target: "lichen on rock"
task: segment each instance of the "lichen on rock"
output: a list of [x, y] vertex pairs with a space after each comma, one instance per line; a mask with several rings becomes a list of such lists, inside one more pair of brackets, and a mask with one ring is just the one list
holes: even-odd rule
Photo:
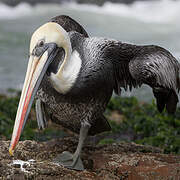
[[[114, 143], [110, 145], [98, 145], [94, 146], [91, 144], [86, 144], [83, 149], [82, 157], [86, 170], [84, 171], [76, 171], [65, 168], [52, 162], [52, 159], [56, 157], [60, 153], [67, 150], [73, 153], [76, 148], [78, 140], [76, 137], [69, 137], [65, 138], [56, 139], [45, 142], [37, 142], [28, 140], [26, 141], [20, 141], [12, 158], [8, 153], [9, 141], [0, 141], [0, 179], [43, 179], [48, 180], [53, 178], [56, 179], [68, 180], [75, 179], [86, 180], [99, 179], [106, 180], [132, 179], [141, 179], [154, 180], [158, 179], [165, 180], [169, 178], [176, 179], [180, 178], [180, 156], [162, 154], [160, 149], [149, 146], [145, 146], [132, 143]], [[18, 162], [22, 165], [14, 165]]]

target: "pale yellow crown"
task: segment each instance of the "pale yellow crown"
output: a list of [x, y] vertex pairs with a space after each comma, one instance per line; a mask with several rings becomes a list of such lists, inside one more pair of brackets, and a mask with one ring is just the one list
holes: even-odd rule
[[52, 22], [48, 22], [37, 29], [33, 34], [31, 38], [30, 47], [30, 52], [31, 54], [33, 50], [38, 43], [40, 41], [44, 40], [45, 43], [56, 43], [58, 47], [61, 47], [66, 48], [67, 46], [67, 42], [69, 45], [70, 41], [67, 33], [59, 24]]

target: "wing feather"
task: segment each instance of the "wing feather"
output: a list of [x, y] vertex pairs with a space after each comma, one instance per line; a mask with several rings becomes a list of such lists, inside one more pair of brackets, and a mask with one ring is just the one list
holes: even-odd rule
[[166, 50], [160, 47], [156, 46], [144, 46], [129, 63], [129, 70], [133, 78], [137, 80], [139, 82], [147, 84], [153, 88], [158, 88], [162, 87], [163, 88], [172, 89], [175, 91], [180, 89], [179, 84], [179, 70], [180, 66], [177, 60]]
[[176, 111], [176, 107], [178, 102], [177, 90], [179, 91], [180, 87], [180, 83], [179, 76], [180, 65], [178, 61], [172, 56], [172, 54], [163, 48], [156, 46], [144, 46], [129, 63], [129, 70], [133, 78], [141, 84], [146, 84], [150, 86], [153, 90], [153, 93], [156, 99], [157, 103], [158, 110], [161, 112], [166, 108], [168, 112], [169, 113], [173, 113]]
[[[176, 107], [178, 101], [177, 90], [180, 91], [180, 81], [179, 77], [180, 65], [176, 59], [170, 52], [165, 49], [161, 47], [152, 45], [146, 46], [139, 46], [127, 44], [116, 41], [112, 41], [111, 48], [106, 49], [106, 57], [110, 57], [113, 64], [115, 85], [114, 86], [115, 93], [120, 94], [122, 87], [126, 90], [139, 87], [143, 84], [149, 85], [153, 90], [154, 95], [157, 101], [158, 110], [161, 112], [165, 107], [169, 113], [175, 113]], [[113, 51], [110, 53], [109, 51]]]

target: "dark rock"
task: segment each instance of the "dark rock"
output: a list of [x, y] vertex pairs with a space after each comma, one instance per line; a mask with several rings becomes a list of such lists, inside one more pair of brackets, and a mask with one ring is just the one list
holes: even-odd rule
[[[171, 177], [171, 179], [178, 179], [180, 176], [180, 155], [162, 154], [161, 149], [148, 146], [139, 145], [134, 143], [121, 143], [109, 145], [92, 145], [86, 144], [83, 149], [82, 159], [86, 169], [85, 171], [76, 171], [70, 170], [52, 163], [52, 160], [60, 153], [66, 150], [72, 152], [76, 149], [77, 143], [77, 139], [74, 137], [68, 137], [68, 138], [52, 140], [47, 142], [24, 141], [19, 143], [13, 157], [10, 156], [8, 152], [9, 141], [0, 141], [1, 148], [0, 149], [0, 179], [21, 179], [42, 179], [46, 180], [55, 179], [69, 180], [73, 179], [82, 180], [90, 180], [94, 179], [103, 180], [135, 179], [139, 179], [156, 180], [156, 179], [167, 180], [167, 177]], [[17, 160], [17, 159], [28, 161], [28, 164], [23, 165], [24, 171], [23, 171], [12, 164], [13, 160]], [[29, 161], [27, 160], [33, 159], [36, 161]]]
[[20, 164], [13, 164], [13, 167], [18, 168], [22, 167], [21, 166]]
[[26, 163], [24, 164], [23, 165], [23, 166], [21, 167], [26, 168], [30, 165]]

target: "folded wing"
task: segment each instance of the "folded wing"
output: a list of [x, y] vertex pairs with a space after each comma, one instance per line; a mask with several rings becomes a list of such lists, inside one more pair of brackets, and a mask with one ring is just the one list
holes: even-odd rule
[[[157, 109], [161, 112], [166, 108], [168, 113], [173, 113], [175, 112], [178, 100], [177, 91], [179, 91], [180, 87], [179, 73], [180, 65], [176, 59], [172, 54], [163, 48], [156, 46], [150, 45], [152, 46], [138, 46], [125, 44], [125, 45], [121, 44], [119, 50], [120, 50], [119, 55], [119, 60], [116, 59], [112, 61], [114, 65], [114, 69], [115, 85], [114, 89], [117, 94], [119, 94], [122, 87], [127, 90], [129, 86], [130, 91], [132, 87], [137, 87], [143, 84], [149, 85], [152, 89], [157, 102]], [[127, 53], [122, 53], [125, 52], [127, 48]], [[120, 57], [124, 55], [123, 54], [127, 56]]]

